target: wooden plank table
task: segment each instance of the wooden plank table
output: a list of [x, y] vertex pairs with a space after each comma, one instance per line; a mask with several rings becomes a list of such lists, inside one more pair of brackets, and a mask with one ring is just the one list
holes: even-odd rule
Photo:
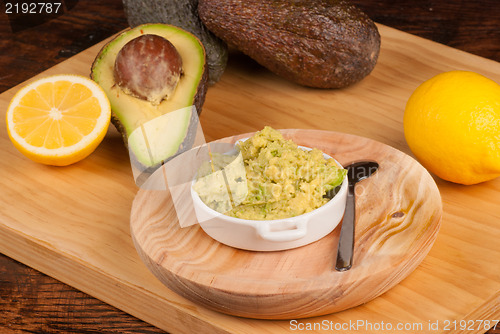
[[[57, 231], [45, 230], [49, 211], [42, 204], [57, 198], [54, 192], [42, 193], [36, 189], [47, 189], [55, 172], [66, 189], [88, 178], [101, 179], [99, 166], [110, 166], [122, 181], [115, 184], [121, 192], [119, 202], [107, 203], [106, 209], [115, 210], [114, 218], [124, 219], [135, 191], [127, 164], [127, 157], [116, 133], [111, 131], [102, 146], [89, 160], [70, 168], [56, 171], [30, 163], [18, 155], [9, 144], [4, 130], [0, 138], [4, 156], [1, 168], [22, 181], [28, 202], [17, 202], [14, 212], [4, 199], [1, 219], [2, 252], [142, 318], [174, 332], [191, 332], [200, 326], [215, 326], [223, 322], [227, 325], [223, 330], [243, 332], [249, 328], [278, 331], [290, 329], [289, 323], [260, 324], [254, 321], [222, 316], [199, 308], [164, 290], [143, 268], [130, 247], [127, 226], [122, 224], [116, 229], [103, 224], [99, 228], [104, 235], [118, 237], [106, 240], [108, 249], [128, 249], [122, 264], [110, 263], [111, 259], [99, 258], [96, 266], [89, 269], [88, 263], [95, 260], [95, 253], [82, 256], [82, 248], [72, 249], [69, 241], [58, 238], [62, 234], [71, 232], [79, 220], [76, 214], [85, 207], [68, 200], [66, 210], [58, 216], [75, 223]], [[311, 111], [299, 105], [283, 109], [291, 98], [310, 102], [318, 93], [314, 90], [294, 86], [275, 77], [241, 56], [233, 56], [224, 80], [210, 90], [202, 117], [202, 124], [209, 140], [261, 128], [264, 122], [277, 127], [291, 127], [318, 128], [348, 132], [373, 138], [408, 152], [399, 125], [405, 100], [418, 81], [442, 70], [463, 66], [488, 75], [495, 80], [500, 80], [498, 63], [475, 57], [380, 26], [384, 42], [388, 40], [374, 74], [357, 86], [338, 93], [338, 97], [328, 96], [312, 100], [320, 114], [312, 113], [307, 117], [300, 116]], [[443, 194], [445, 212], [443, 230], [436, 245], [419, 269], [400, 285], [382, 297], [353, 312], [334, 315], [332, 319], [338, 322], [372, 313], [372, 322], [382, 313], [395, 309], [405, 315], [399, 319], [393, 315], [392, 320], [422, 319], [430, 312], [444, 312], [452, 319], [460, 314], [478, 320], [498, 313], [498, 255], [498, 211], [498, 203], [493, 200], [499, 194], [499, 180], [484, 185], [465, 188], [437, 180]], [[77, 328], [81, 331], [100, 328], [100, 332], [132, 332], [157, 330], [87, 296], [30, 269], [22, 267], [6, 257], [2, 257], [0, 287], [1, 322], [5, 331], [64, 332], [70, 328]], [[118, 276], [122, 278], [108, 288], [120, 288], [121, 297], [136, 297], [137, 290], [145, 289], [157, 297], [166, 293], [176, 306], [164, 311], [165, 323], [157, 324], [158, 309], [153, 308], [144, 316], [141, 303], [149, 306], [151, 295], [134, 300], [134, 305], [123, 305], [123, 299], [108, 293], [95, 293]], [[95, 47], [49, 71], [70, 71], [87, 74], [89, 63], [97, 51]], [[482, 284], [469, 284], [453, 271], [463, 266], [464, 260], [474, 262], [487, 271], [471, 272], [474, 281], [484, 279]], [[110, 1], [92, 8], [99, 14], [108, 6], [118, 19], [108, 19], [102, 26], [111, 32], [118, 27], [112, 23], [123, 22], [119, 4]], [[9, 87], [39, 72], [28, 68], [18, 74], [13, 67], [2, 76], [2, 83]], [[431, 12], [415, 6], [417, 13], [450, 12], [459, 26], [467, 15], [451, 5], [435, 6]], [[119, 272], [126, 265], [139, 269], [135, 282], [147, 283], [130, 286]], [[75, 12], [72, 17], [80, 29], [93, 20], [91, 12]], [[348, 111], [342, 115], [338, 109], [355, 110], [368, 104], [375, 118], [364, 112], [353, 122]], [[383, 98], [353, 98], [359, 89], [380, 93], [378, 87], [385, 85]], [[103, 202], [116, 192], [104, 187], [92, 190], [90, 196]], [[496, 6], [487, 11], [467, 13], [488, 28], [488, 15], [494, 15]], [[10, 182], [1, 187], [4, 198], [19, 196], [21, 188]], [[30, 49], [32, 42], [24, 44], [16, 40], [15, 45], [23, 45], [30, 66], [40, 66]], [[475, 33], [473, 47], [481, 47], [483, 41], [496, 42], [494, 27], [486, 39]], [[477, 204], [473, 217], [456, 204], [472, 200]], [[13, 55], [12, 44], [5, 44], [1, 66], [12, 65], [4, 55]], [[436, 278], [450, 292], [443, 295], [441, 290], [430, 284]], [[464, 243], [477, 245], [469, 253], [459, 249]], [[235, 119], [235, 108], [253, 114]], [[379, 23], [385, 16], [385, 10], [371, 16]], [[24, 216], [11, 226], [14, 213], [24, 212]], [[102, 278], [102, 266], [108, 271], [112, 264], [116, 270]], [[404, 73], [398, 79], [405, 85], [396, 85], [391, 75]], [[404, 310], [399, 306], [411, 299], [413, 308]], [[417, 49], [419, 57], [406, 53], [405, 47]], [[75, 281], [74, 273], [94, 274]], [[419, 66], [419, 71], [409, 71], [408, 61]], [[424, 16], [416, 15], [412, 22], [427, 22]], [[2, 108], [13, 92], [2, 95]], [[246, 103], [235, 103], [235, 97], [242, 95]], [[49, 59], [43, 63], [49, 66], [60, 60]], [[469, 222], [475, 219], [481, 220], [481, 224], [470, 226]], [[421, 290], [429, 289], [427, 298], [422, 298]], [[236, 92], [234, 87], [245, 87], [243, 94]], [[72, 309], [60, 305], [64, 302], [74, 304]], [[498, 49], [493, 48], [490, 57], [498, 56]], [[31, 184], [27, 185], [25, 175], [38, 176], [29, 178]], [[462, 36], [464, 29], [457, 29], [456, 36]], [[19, 233], [27, 225], [30, 233]], [[44, 25], [64, 20], [64, 16]], [[78, 3], [72, 10], [83, 10]], [[109, 315], [110, 319], [102, 321], [102, 315]], [[329, 104], [334, 100], [338, 103], [333, 108]], [[436, 305], [435, 309], [425, 309], [429, 305]], [[484, 248], [489, 248], [490, 253], [483, 253]], [[103, 245], [95, 240], [96, 248]], [[22, 64], [22, 57], [14, 64]], [[58, 253], [63, 247], [65, 254]], [[189, 326], [180, 326], [187, 321]], [[454, 260], [448, 261], [451, 254]]]

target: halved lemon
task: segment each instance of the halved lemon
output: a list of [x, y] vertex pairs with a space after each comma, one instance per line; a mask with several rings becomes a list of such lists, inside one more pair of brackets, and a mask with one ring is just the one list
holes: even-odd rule
[[12, 99], [8, 107], [6, 118], [7, 129], [10, 139], [18, 150], [29, 158], [37, 162], [49, 165], [64, 166], [80, 161], [92, 153], [102, 141], [110, 124], [111, 110], [109, 100], [100, 86], [90, 79], [83, 76], [70, 74], [63, 74], [45, 77], [30, 83], [19, 90]]

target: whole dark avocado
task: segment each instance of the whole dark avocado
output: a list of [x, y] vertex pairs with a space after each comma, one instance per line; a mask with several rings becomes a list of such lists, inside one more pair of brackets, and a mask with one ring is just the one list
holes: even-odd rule
[[219, 81], [226, 67], [228, 58], [228, 48], [226, 44], [207, 29], [199, 19], [197, 10], [198, 0], [144, 0], [140, 1], [134, 0], [123, 0], [124, 9], [129, 25], [133, 27], [149, 23], [162, 23], [176, 26], [193, 34], [203, 43], [206, 53], [209, 79], [208, 84], [212, 85]]
[[230, 45], [246, 54], [271, 71], [284, 78], [301, 85], [320, 88], [340, 88], [348, 86], [361, 80], [371, 72], [376, 64], [380, 48], [380, 35], [374, 22], [358, 8], [342, 0], [199, 0], [198, 11], [200, 19], [212, 32]]

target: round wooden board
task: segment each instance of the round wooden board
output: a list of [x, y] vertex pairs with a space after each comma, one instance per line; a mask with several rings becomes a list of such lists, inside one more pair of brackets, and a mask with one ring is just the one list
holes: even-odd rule
[[[376, 174], [356, 185], [356, 229], [354, 262], [352, 270], [337, 273], [334, 268], [340, 225], [332, 233], [312, 244], [291, 250], [271, 252], [255, 252], [236, 249], [219, 243], [208, 236], [197, 224], [180, 228], [175, 209], [168, 191], [148, 190], [141, 189], [133, 202], [131, 216], [131, 234], [140, 257], [161, 282], [177, 293], [194, 302], [224, 313], [245, 317], [267, 319], [292, 319], [322, 315], [339, 311], [368, 302], [394, 286], [413, 271], [428, 253], [436, 238], [442, 213], [441, 199], [437, 186], [428, 172], [411, 157], [389, 146], [366, 138], [342, 133], [312, 130], [282, 130], [284, 136], [303, 146], [316, 147], [336, 158], [343, 166], [353, 161], [368, 159], [377, 161], [381, 166]], [[250, 134], [220, 140], [231, 143]], [[192, 210], [189, 203], [185, 207]], [[193, 211], [191, 219], [196, 219]]]

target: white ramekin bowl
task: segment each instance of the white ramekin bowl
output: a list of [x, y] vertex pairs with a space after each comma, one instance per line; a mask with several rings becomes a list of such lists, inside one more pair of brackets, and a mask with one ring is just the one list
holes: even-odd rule
[[[322, 238], [335, 229], [342, 219], [345, 209], [348, 185], [347, 175], [338, 192], [332, 199], [322, 206], [310, 212], [294, 217], [272, 220], [249, 220], [228, 216], [214, 210], [207, 206], [191, 186], [191, 194], [197, 219], [201, 227], [209, 236], [218, 241], [229, 246], [245, 250], [260, 251], [275, 251], [295, 248], [309, 244]], [[327, 159], [332, 157], [323, 154]], [[301, 147], [303, 149], [308, 150], [311, 148]]]

